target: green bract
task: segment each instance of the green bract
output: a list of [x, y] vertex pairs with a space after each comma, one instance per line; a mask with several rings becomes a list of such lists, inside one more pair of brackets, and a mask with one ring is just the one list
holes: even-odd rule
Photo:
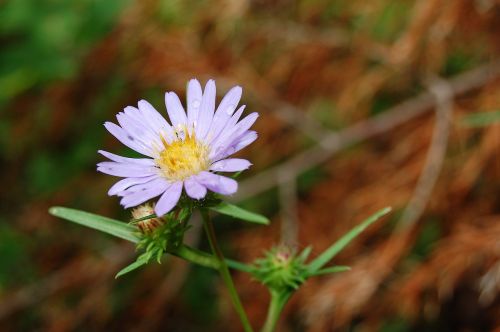
[[285, 291], [289, 289], [298, 289], [301, 284], [307, 279], [307, 266], [304, 264], [310, 252], [310, 247], [306, 248], [301, 254], [297, 255], [294, 250], [286, 246], [279, 246], [273, 248], [265, 253], [264, 257], [256, 260], [254, 264], [254, 269], [253, 274], [255, 278], [271, 289], [276, 290], [281, 290]]

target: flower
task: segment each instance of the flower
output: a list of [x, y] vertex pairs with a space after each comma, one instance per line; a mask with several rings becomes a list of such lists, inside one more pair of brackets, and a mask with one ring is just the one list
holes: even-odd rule
[[154, 208], [157, 216], [165, 215], [176, 206], [184, 189], [188, 197], [198, 200], [204, 198], [208, 190], [225, 195], [235, 194], [238, 185], [235, 180], [219, 174], [219, 172], [235, 172], [247, 169], [252, 164], [247, 160], [227, 157], [252, 143], [257, 137], [257, 133], [250, 128], [259, 116], [253, 112], [238, 122], [245, 108], [244, 104], [235, 112], [242, 93], [242, 87], [234, 86], [223, 98], [215, 111], [216, 88], [214, 80], [208, 81], [203, 92], [200, 83], [195, 79], [191, 79], [187, 86], [187, 114], [177, 95], [172, 92], [165, 93], [165, 102], [171, 125], [159, 114], [151, 104], [144, 100], [138, 101], [138, 107], [126, 106], [123, 112], [116, 114], [119, 125], [109, 122], [104, 123], [105, 128], [123, 144], [148, 158], [128, 158], [100, 150], [98, 152], [112, 161], [97, 163], [97, 170], [103, 173], [124, 178], [111, 187], [107, 194], [121, 196], [121, 205], [128, 209], [161, 195]]

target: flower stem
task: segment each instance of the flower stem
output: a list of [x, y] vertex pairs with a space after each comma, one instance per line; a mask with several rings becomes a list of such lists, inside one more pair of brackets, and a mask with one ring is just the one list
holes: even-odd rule
[[224, 257], [216, 239], [214, 230], [212, 222], [206, 209], [201, 209], [201, 214], [203, 218], [205, 231], [207, 235], [213, 254], [217, 257], [219, 265], [218, 268], [222, 278], [225, 283], [228, 290], [235, 309], [240, 319], [244, 329], [247, 332], [254, 332], [250, 324], [235, 287]]
[[285, 305], [290, 297], [292, 293], [287, 291], [281, 292], [270, 289], [271, 296], [271, 300], [269, 306], [267, 317], [264, 325], [261, 331], [264, 332], [273, 332], [280, 317], [282, 311]]
[[[192, 263], [202, 266], [217, 270], [219, 270], [219, 262], [218, 258], [210, 254], [194, 248], [184, 245], [183, 245], [178, 248], [168, 253], [184, 259]], [[229, 259], [225, 259], [226, 263], [228, 267], [233, 269], [248, 273], [253, 273], [252, 267], [247, 264]]]

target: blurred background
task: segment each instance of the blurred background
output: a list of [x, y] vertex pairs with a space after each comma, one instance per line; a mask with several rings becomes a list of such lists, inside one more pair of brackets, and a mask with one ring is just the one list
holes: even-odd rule
[[[500, 3], [494, 0], [350, 0], [250, 1], [246, 0], [180, 1], [13, 0], [0, 2], [0, 331], [240, 331], [239, 323], [217, 273], [170, 257], [115, 281], [114, 274], [136, 257], [133, 245], [50, 216], [47, 208], [59, 204], [125, 220], [131, 218], [106, 191], [116, 179], [96, 172], [97, 149], [129, 154], [103, 127], [103, 121], [115, 121], [114, 114], [144, 98], [164, 113], [163, 95], [168, 89], [184, 97], [187, 80], [216, 78], [219, 98], [236, 83], [244, 87], [243, 104], [261, 115], [256, 125], [260, 139], [239, 153], [255, 165], [242, 176], [239, 193], [233, 200], [272, 218], [271, 227], [252, 226], [219, 218], [215, 222], [227, 256], [250, 262], [272, 245], [283, 242], [300, 249], [312, 244], [315, 256], [359, 221], [386, 205], [394, 206], [394, 213], [366, 231], [334, 261], [354, 267], [350, 272], [310, 279], [291, 300], [278, 327], [280, 331], [500, 331], [500, 125], [494, 121], [500, 109]], [[265, 289], [247, 276], [235, 273], [237, 286], [254, 327], [259, 327], [265, 316], [268, 297]], [[192, 246], [209, 248], [196, 225], [187, 235]]]

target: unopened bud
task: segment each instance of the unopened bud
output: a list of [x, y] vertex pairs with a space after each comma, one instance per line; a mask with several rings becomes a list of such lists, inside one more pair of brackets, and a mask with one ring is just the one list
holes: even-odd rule
[[148, 203], [136, 207], [132, 211], [132, 216], [134, 220], [138, 220], [136, 223], [137, 226], [143, 234], [150, 233], [165, 223], [161, 218], [156, 217], [152, 217], [147, 219], [140, 220], [141, 219], [150, 216], [155, 215], [154, 206]]

